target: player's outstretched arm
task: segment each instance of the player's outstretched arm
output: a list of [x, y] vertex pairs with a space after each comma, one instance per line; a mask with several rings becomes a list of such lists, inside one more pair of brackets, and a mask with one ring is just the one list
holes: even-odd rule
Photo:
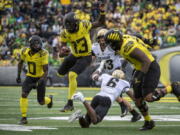
[[130, 90], [126, 92], [127, 95], [134, 101], [135, 101], [134, 94], [132, 90]]
[[97, 123], [98, 119], [97, 120], [97, 115], [95, 111], [87, 101], [85, 101], [83, 102], [85, 109], [86, 107], [87, 112], [90, 117], [92, 123], [95, 124]]

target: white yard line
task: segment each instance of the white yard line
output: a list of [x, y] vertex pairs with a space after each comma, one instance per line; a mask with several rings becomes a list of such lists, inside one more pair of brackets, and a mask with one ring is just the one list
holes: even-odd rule
[[[180, 121], [180, 115], [151, 115], [152, 119], [154, 119], [156, 121]], [[128, 115], [122, 118], [119, 116], [107, 116], [103, 119], [106, 121], [130, 121], [130, 120], [132, 116]], [[39, 120], [68, 120], [68, 116], [62, 116], [60, 117], [42, 117], [30, 118], [28, 119]], [[140, 120], [143, 121], [143, 118]]]

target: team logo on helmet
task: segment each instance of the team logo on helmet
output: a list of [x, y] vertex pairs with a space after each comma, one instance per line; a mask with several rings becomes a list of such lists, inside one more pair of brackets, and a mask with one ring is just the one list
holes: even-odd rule
[[111, 29], [113, 30], [109, 30], [105, 35], [105, 40], [108, 46], [109, 45], [113, 50], [116, 50], [114, 51], [120, 50], [120, 47], [122, 43], [123, 38], [122, 40], [122, 35], [120, 31], [115, 29]]
[[121, 33], [117, 30], [110, 30], [107, 34], [107, 39], [109, 40], [120, 41], [122, 37]]

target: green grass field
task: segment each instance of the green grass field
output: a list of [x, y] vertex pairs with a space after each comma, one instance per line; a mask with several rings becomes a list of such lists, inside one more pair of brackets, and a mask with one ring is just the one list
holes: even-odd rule
[[[97, 125], [93, 125], [87, 129], [82, 129], [79, 125], [77, 120], [73, 123], [68, 123], [68, 118], [72, 112], [64, 113], [59, 112], [59, 109], [63, 107], [66, 102], [67, 88], [50, 88], [52, 87], [47, 88], [46, 96], [50, 94], [54, 95], [54, 105], [52, 109], [49, 109], [45, 106], [41, 106], [37, 103], [36, 96], [36, 91], [34, 90], [30, 93], [29, 97], [28, 118], [28, 124], [24, 126], [21, 126], [17, 124], [21, 117], [19, 106], [19, 99], [21, 92], [21, 87], [0, 87], [0, 135], [101, 135], [162, 135], [180, 135], [180, 103], [178, 103], [175, 97], [169, 94], [166, 98], [164, 98], [159, 102], [149, 103], [150, 112], [152, 116], [156, 122], [156, 126], [153, 130], [147, 131], [141, 131], [137, 130], [143, 125], [143, 119], [135, 123], [131, 123], [130, 120], [131, 117], [129, 113], [125, 118], [120, 118], [120, 111], [118, 103], [114, 103], [107, 116], [115, 116], [111, 118], [110, 117], [111, 121], [106, 119]], [[82, 91], [88, 99], [97, 93], [98, 91], [97, 89], [85, 88], [81, 88], [77, 91]], [[75, 110], [80, 109], [85, 113], [85, 111], [81, 103], [74, 102]], [[41, 129], [43, 128], [50, 128], [48, 129]], [[133, 106], [135, 105], [131, 102]], [[25, 131], [18, 131], [23, 130]]]

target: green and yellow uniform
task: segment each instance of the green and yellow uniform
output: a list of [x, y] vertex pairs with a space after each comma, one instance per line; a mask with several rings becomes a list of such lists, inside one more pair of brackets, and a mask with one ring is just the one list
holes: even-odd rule
[[60, 38], [60, 42], [66, 42], [70, 43], [70, 46], [72, 54], [76, 57], [87, 56], [91, 54], [92, 45], [91, 42], [89, 31], [91, 29], [92, 25], [89, 21], [81, 21], [79, 24], [79, 31], [78, 31], [75, 33], [69, 33], [68, 31], [64, 30], [61, 34]]
[[48, 51], [47, 51], [43, 49], [37, 53], [35, 53], [35, 54], [31, 56], [30, 52], [30, 48], [23, 48], [21, 52], [21, 59], [27, 63], [28, 67], [28, 71], [26, 75], [32, 77], [36, 77], [34, 78], [40, 77], [44, 74], [43, 69], [43, 65], [47, 65], [48, 63], [48, 55], [49, 57]]
[[132, 64], [133, 64], [135, 69], [137, 70], [141, 70], [142, 64], [141, 62], [136, 59], [131, 57], [130, 55], [132, 51], [136, 48], [140, 49], [149, 59], [151, 62], [154, 61], [154, 58], [151, 53], [148, 49], [148, 45], [146, 44], [140, 39], [133, 36], [127, 35], [123, 35], [123, 43], [119, 52], [118, 53], [126, 59]]
[[[27, 63], [28, 67], [28, 72], [27, 72], [25, 81], [23, 82], [22, 89], [23, 93], [25, 93], [28, 95], [30, 91], [34, 88], [38, 89], [37, 90], [37, 98], [38, 102], [42, 105], [42, 102], [44, 102], [44, 104], [48, 104], [52, 101], [51, 100], [49, 97], [45, 97], [45, 88], [46, 84], [45, 80], [44, 82], [39, 84], [38, 82], [40, 78], [41, 77], [42, 77], [44, 73], [43, 69], [43, 65], [47, 65], [48, 63], [48, 51], [47, 51], [43, 49], [36, 53], [32, 55], [31, 53], [31, 49], [29, 48], [23, 48], [21, 51], [20, 55], [20, 59]], [[27, 117], [28, 99], [27, 97], [21, 97], [20, 100], [20, 107], [22, 115], [22, 117]]]
[[[58, 70], [58, 74], [62, 76], [68, 73], [69, 82], [69, 86], [68, 99], [69, 101], [71, 99], [73, 94], [74, 94], [77, 87], [77, 79], [76, 81], [77, 76], [85, 70], [87, 66], [89, 66], [92, 60], [91, 55], [92, 46], [89, 32], [92, 26], [92, 23], [88, 21], [80, 21], [79, 25], [79, 29], [77, 32], [73, 33], [69, 33], [66, 29], [61, 33], [59, 40], [61, 41], [59, 42], [70, 43], [71, 54], [65, 58]], [[71, 105], [73, 104], [71, 103], [70, 103]]]

